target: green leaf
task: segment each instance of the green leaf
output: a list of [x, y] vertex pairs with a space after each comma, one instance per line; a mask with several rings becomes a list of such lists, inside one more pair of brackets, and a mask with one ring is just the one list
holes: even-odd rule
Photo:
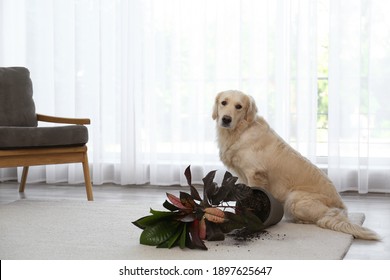
[[178, 244], [179, 238], [180, 237], [183, 230], [183, 225], [186, 225], [184, 224], [180, 224], [177, 228], [174, 234], [168, 239], [164, 242], [158, 245], [157, 248], [169, 248], [169, 249], [173, 247], [177, 244]]
[[140, 243], [144, 245], [152, 245], [156, 246], [161, 244], [169, 239], [175, 234], [180, 223], [178, 222], [171, 222], [162, 221], [154, 225], [146, 227], [142, 233], [140, 237]]
[[165, 211], [155, 210], [151, 208], [150, 211], [154, 216], [164, 218], [162, 217], [167, 217], [175, 215], [176, 214], [171, 212]]
[[185, 225], [187, 224], [181, 224], [178, 228], [178, 230], [177, 230], [175, 235], [173, 236], [172, 237], [172, 238], [168, 240], [168, 248], [172, 248], [176, 243], [177, 245], [177, 242], [180, 238], [181, 234], [182, 236], [183, 231], [187, 230], [186, 229]]
[[186, 241], [188, 234], [187, 227], [187, 223], [184, 223], [184, 226], [180, 236], [179, 243], [180, 248], [183, 249], [186, 247]]
[[156, 248], [168, 248], [168, 241], [170, 240], [167, 240], [162, 243], [156, 246]]
[[173, 212], [160, 211], [156, 211], [152, 209], [150, 209], [150, 213], [152, 213], [152, 215], [146, 216], [139, 219], [133, 222], [132, 223], [136, 226], [142, 229], [144, 229], [149, 226], [153, 225], [163, 220], [171, 219], [177, 214]]

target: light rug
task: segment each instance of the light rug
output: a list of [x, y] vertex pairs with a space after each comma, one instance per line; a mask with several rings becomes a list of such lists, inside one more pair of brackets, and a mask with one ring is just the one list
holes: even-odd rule
[[[139, 244], [139, 237], [142, 231], [130, 223], [141, 217], [149, 214], [149, 206], [157, 210], [162, 210], [162, 205], [131, 205], [120, 202], [46, 201], [22, 200], [0, 206], [0, 259], [73, 259], [77, 260], [88, 259], [118, 260], [131, 259], [236, 259], [266, 259], [273, 260], [297, 259], [301, 260], [318, 259], [324, 260], [333, 259], [343, 259], [354, 238], [350, 235], [320, 228], [314, 225], [295, 224], [284, 221], [268, 229], [267, 233], [247, 241], [236, 241], [230, 236], [224, 241], [206, 242], [208, 251], [175, 248], [169, 249], [158, 249], [154, 247]], [[349, 216], [354, 223], [362, 224], [364, 220], [364, 214], [354, 213]]]

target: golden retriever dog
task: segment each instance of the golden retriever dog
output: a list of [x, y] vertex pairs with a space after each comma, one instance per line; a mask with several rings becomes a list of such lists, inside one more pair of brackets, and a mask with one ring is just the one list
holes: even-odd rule
[[257, 107], [252, 97], [241, 92], [232, 90], [219, 93], [216, 97], [212, 115], [217, 124], [217, 141], [219, 148], [220, 159], [232, 172], [236, 174], [241, 182], [249, 186], [258, 186], [268, 189], [276, 199], [284, 204], [286, 217], [298, 223], [312, 223], [324, 228], [351, 234], [356, 238], [376, 240], [380, 239], [376, 233], [359, 225], [351, 223], [348, 218], [347, 210], [339, 194], [327, 175], [296, 151], [279, 136], [269, 125], [263, 117], [257, 115]]

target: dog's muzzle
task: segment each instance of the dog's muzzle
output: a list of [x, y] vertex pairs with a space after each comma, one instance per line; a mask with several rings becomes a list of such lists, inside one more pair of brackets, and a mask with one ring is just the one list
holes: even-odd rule
[[230, 125], [232, 121], [232, 117], [226, 115], [222, 117], [222, 126], [225, 127], [230, 127]]

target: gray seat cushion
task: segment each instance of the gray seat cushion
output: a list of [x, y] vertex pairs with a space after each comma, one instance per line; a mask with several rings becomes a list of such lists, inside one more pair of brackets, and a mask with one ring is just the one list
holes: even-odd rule
[[12, 126], [37, 127], [37, 121], [34, 102], [32, 97], [33, 93], [32, 83], [29, 70], [23, 67], [0, 67], [0, 126]]
[[87, 127], [80, 125], [69, 125], [67, 126], [45, 127], [0, 127], [0, 149], [8, 149], [31, 148], [53, 147], [72, 146], [82, 146], [88, 142], [88, 131]]

